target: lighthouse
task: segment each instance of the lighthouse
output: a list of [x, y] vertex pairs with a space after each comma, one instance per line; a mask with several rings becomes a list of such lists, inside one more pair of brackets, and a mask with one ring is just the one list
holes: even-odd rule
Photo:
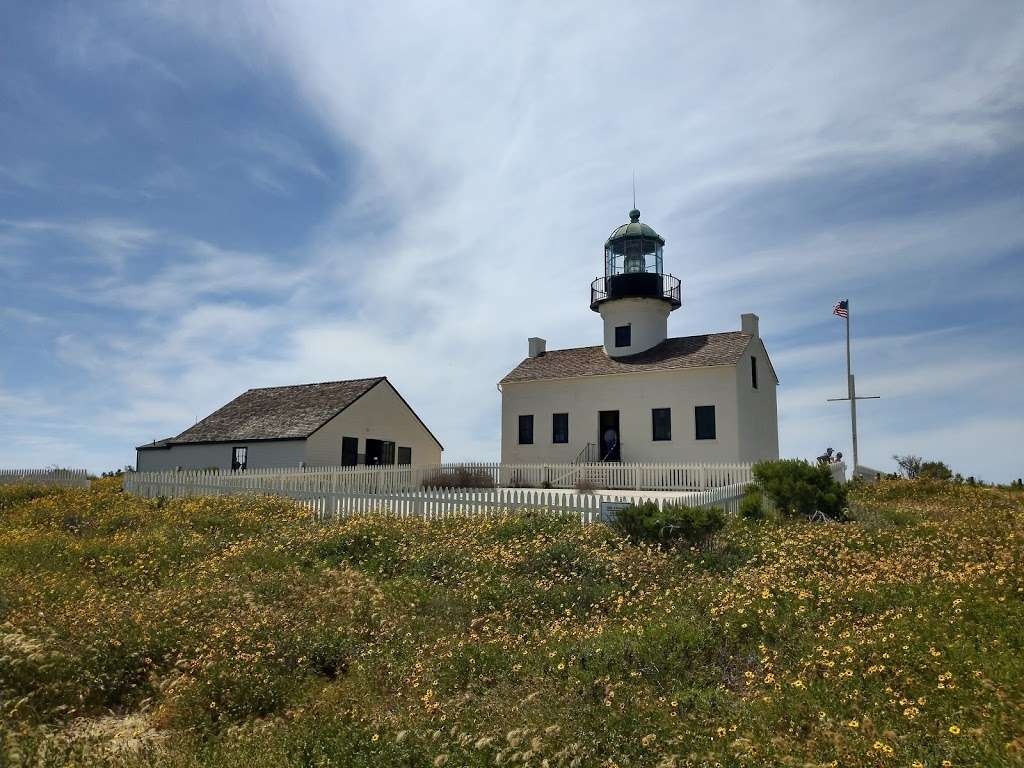
[[500, 380], [502, 423], [501, 460], [507, 464], [556, 464], [610, 462], [665, 464], [750, 462], [778, 458], [777, 377], [760, 334], [758, 315], [750, 312], [741, 313], [739, 329], [677, 337], [668, 336], [668, 317], [681, 306], [681, 280], [663, 271], [664, 238], [640, 219], [640, 211], [633, 208], [627, 222], [615, 228], [604, 243], [604, 273], [591, 282], [590, 308], [602, 316], [603, 345], [548, 349], [546, 339], [536, 336], [528, 338], [528, 356]]
[[591, 309], [601, 315], [604, 326], [604, 351], [610, 357], [623, 357], [643, 352], [656, 346], [668, 338], [668, 316], [681, 306], [681, 284], [679, 279], [663, 271], [664, 238], [648, 225], [640, 221], [640, 211], [634, 208], [629, 214], [629, 221], [613, 230], [604, 246], [604, 275], [596, 278], [591, 285]]

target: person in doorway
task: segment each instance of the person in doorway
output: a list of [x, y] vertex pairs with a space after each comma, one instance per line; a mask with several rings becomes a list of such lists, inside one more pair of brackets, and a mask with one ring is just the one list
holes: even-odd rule
[[614, 452], [617, 442], [617, 431], [610, 426], [603, 434], [604, 451], [603, 456], [606, 460]]

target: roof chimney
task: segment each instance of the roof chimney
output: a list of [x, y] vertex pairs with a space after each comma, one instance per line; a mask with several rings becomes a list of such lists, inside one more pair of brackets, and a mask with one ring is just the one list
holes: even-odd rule
[[757, 339], [759, 335], [759, 319], [757, 315], [752, 313], [746, 313], [741, 315], [741, 328], [742, 332], [748, 334]]
[[528, 357], [532, 358], [542, 356], [546, 350], [546, 340], [538, 337], [531, 337], [528, 339], [529, 351]]

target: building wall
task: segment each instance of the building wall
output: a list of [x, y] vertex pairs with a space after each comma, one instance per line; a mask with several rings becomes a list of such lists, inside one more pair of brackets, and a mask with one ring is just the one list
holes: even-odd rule
[[[777, 459], [779, 454], [777, 403], [777, 384], [764, 346], [759, 338], [753, 338], [736, 366], [736, 388], [738, 401], [740, 461], [757, 461], [765, 459]], [[753, 389], [751, 373], [751, 357], [757, 358], [758, 389]]]
[[413, 464], [431, 464], [441, 462], [442, 450], [388, 381], [382, 381], [309, 437], [306, 442], [305, 459], [308, 466], [335, 466], [341, 464], [342, 436], [356, 437], [359, 441], [358, 451], [361, 456], [366, 453], [366, 438], [393, 441], [396, 445], [396, 461], [398, 447], [411, 447]]
[[176, 445], [167, 449], [137, 450], [137, 471], [170, 471], [179, 466], [183, 469], [231, 468], [232, 448], [242, 446], [247, 447], [247, 466], [254, 469], [272, 467], [299, 467], [305, 458], [304, 440], [275, 440], [271, 441], [243, 441], [223, 443]]
[[[598, 411], [619, 410], [622, 460], [628, 462], [734, 462], [740, 460], [739, 431], [737, 420], [737, 374], [734, 365], [700, 368], [502, 384], [502, 462], [509, 463], [572, 462], [586, 444], [598, 442]], [[695, 440], [694, 406], [716, 405], [716, 440]], [[651, 409], [658, 407], [672, 408], [672, 440], [653, 441]], [[569, 413], [569, 444], [552, 444], [552, 413]], [[518, 416], [522, 414], [532, 414], [534, 418], [534, 445], [518, 445]]]
[[[604, 347], [606, 354], [616, 357], [639, 353], [655, 346], [667, 338], [667, 322], [671, 306], [665, 301], [647, 298], [620, 298], [600, 304], [600, 311], [604, 326]], [[629, 325], [631, 329], [629, 346], [615, 347], [615, 328], [624, 325]]]

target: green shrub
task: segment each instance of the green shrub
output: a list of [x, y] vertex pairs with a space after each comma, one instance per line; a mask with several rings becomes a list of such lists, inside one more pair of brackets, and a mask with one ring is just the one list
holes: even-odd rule
[[921, 464], [917, 476], [924, 479], [930, 479], [947, 481], [953, 479], [953, 474], [950, 468], [944, 462], [938, 461], [926, 461]]
[[690, 544], [702, 544], [725, 526], [725, 514], [722, 509], [714, 507], [709, 508], [689, 507], [682, 505], [667, 505], [662, 508], [655, 502], [650, 501], [639, 504], [635, 504], [618, 511], [614, 526], [636, 543], [644, 542], [666, 547], [684, 541]]
[[755, 486], [749, 486], [746, 490], [743, 498], [740, 504], [740, 515], [746, 519], [759, 520], [765, 517], [763, 493], [759, 487]]
[[759, 462], [753, 466], [754, 476], [760, 486], [772, 501], [781, 514], [789, 516], [810, 516], [819, 511], [835, 519], [843, 518], [846, 505], [846, 488], [835, 480], [828, 466], [814, 466], [803, 460], [777, 460]]

